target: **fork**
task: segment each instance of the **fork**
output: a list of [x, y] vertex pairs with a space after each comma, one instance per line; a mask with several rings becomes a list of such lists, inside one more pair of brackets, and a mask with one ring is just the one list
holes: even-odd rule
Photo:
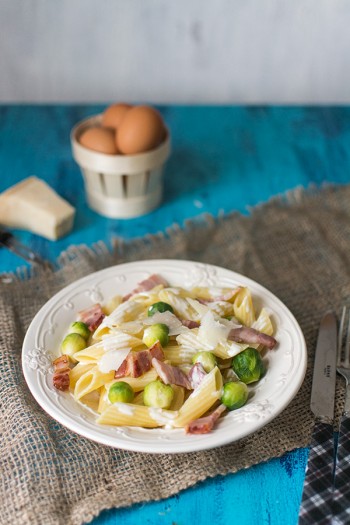
[[43, 259], [37, 254], [32, 250], [18, 241], [11, 232], [5, 230], [0, 227], [0, 248], [4, 247], [30, 263], [47, 269], [54, 270], [53, 265], [48, 261]]
[[345, 402], [339, 428], [338, 444], [335, 465], [333, 501], [333, 516], [332, 525], [350, 523], [350, 425], [350, 307], [343, 306], [339, 329], [338, 337], [337, 360], [337, 371], [345, 380], [346, 387], [345, 398]]

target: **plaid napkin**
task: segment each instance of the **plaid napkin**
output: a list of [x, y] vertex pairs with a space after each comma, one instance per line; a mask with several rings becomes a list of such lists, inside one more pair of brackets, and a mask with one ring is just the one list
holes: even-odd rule
[[307, 468], [299, 517], [299, 525], [312, 525], [314, 524], [327, 525], [331, 524], [332, 512], [333, 486], [334, 462], [334, 434], [333, 425], [317, 422], [314, 429]]
[[332, 509], [333, 511], [333, 518], [332, 525], [341, 525], [350, 523], [350, 417], [345, 415], [342, 419], [340, 427], [337, 454], [337, 461], [336, 465], [333, 501]]

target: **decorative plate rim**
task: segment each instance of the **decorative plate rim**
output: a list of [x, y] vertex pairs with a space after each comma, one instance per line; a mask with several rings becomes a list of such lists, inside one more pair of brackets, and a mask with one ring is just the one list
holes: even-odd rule
[[[306, 373], [307, 359], [306, 343], [300, 327], [294, 316], [281, 300], [267, 289], [255, 281], [238, 273], [221, 267], [195, 261], [167, 259], [155, 259], [120, 264], [92, 273], [70, 284], [54, 295], [39, 311], [31, 322], [24, 339], [22, 351], [22, 364], [24, 376], [31, 393], [42, 408], [57, 421], [74, 432], [94, 441], [111, 447], [134, 451], [152, 453], [182, 453], [199, 451], [225, 445], [243, 438], [257, 431], [270, 422], [284, 410], [296, 395], [302, 384]], [[267, 354], [277, 363], [271, 373], [276, 374], [279, 366], [282, 370], [278, 377], [274, 391], [268, 380], [270, 369], [263, 380], [253, 390], [257, 400], [225, 416], [213, 432], [203, 435], [186, 435], [182, 429], [165, 430], [161, 429], [140, 429], [136, 427], [110, 427], [98, 425], [92, 421], [92, 411], [74, 401], [71, 395], [55, 391], [50, 382], [51, 359], [55, 355], [46, 349], [46, 340], [53, 339], [56, 329], [60, 327], [55, 320], [59, 315], [69, 317], [74, 321], [77, 312], [74, 308], [73, 300], [97, 302], [104, 298], [101, 291], [102, 283], [109, 283], [116, 279], [126, 292], [144, 276], [156, 273], [163, 275], [167, 272], [171, 284], [171, 276], [176, 281], [176, 274], [180, 272], [182, 280], [193, 281], [193, 285], [201, 282], [213, 286], [241, 283], [249, 287], [255, 297], [271, 309], [274, 317], [278, 318], [276, 338], [279, 342], [278, 348]], [[290, 364], [288, 369], [283, 369], [282, 365], [288, 366], [287, 360]], [[277, 400], [271, 398], [277, 393]]]

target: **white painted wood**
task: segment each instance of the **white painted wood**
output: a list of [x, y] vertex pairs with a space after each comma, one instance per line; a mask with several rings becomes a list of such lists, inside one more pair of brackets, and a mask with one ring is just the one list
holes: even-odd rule
[[350, 102], [350, 0], [59, 0], [0, 0], [0, 102], [58, 101], [101, 102], [119, 100], [132, 101], [193, 103], [208, 102], [218, 103], [267, 102]]

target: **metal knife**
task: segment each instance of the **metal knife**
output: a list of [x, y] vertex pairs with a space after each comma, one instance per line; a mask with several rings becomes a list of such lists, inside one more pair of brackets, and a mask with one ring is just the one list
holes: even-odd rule
[[24, 245], [17, 240], [12, 233], [0, 228], [0, 248], [4, 247], [30, 263], [38, 265], [44, 268], [52, 269], [53, 267], [51, 263], [43, 259], [37, 254], [28, 247]]
[[332, 517], [332, 505], [335, 458], [335, 449], [333, 423], [336, 375], [337, 343], [337, 319], [334, 313], [328, 312], [322, 319], [319, 330], [315, 355], [310, 408], [316, 419], [312, 435], [312, 440], [304, 484], [301, 506], [299, 514], [299, 525], [309, 525], [313, 524], [326, 525], [331, 523]]

